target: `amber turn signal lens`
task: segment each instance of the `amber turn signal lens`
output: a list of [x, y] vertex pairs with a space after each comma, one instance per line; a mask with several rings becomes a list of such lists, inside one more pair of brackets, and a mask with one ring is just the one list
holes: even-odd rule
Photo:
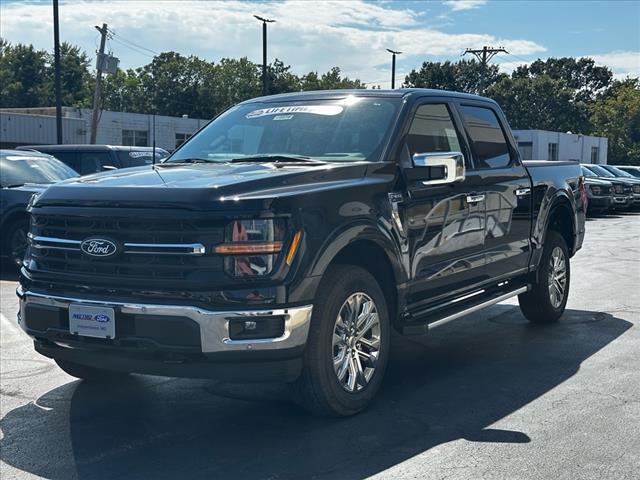
[[282, 242], [272, 242], [268, 243], [256, 243], [250, 244], [234, 243], [217, 245], [214, 249], [214, 253], [233, 255], [271, 254], [280, 252], [282, 248]]
[[302, 236], [302, 231], [300, 230], [295, 233], [290, 247], [285, 260], [287, 265], [289, 266], [292, 264], [298, 249]]

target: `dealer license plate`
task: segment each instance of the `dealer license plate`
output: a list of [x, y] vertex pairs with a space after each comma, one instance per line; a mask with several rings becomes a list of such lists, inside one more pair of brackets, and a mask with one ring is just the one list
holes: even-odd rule
[[115, 338], [115, 312], [113, 308], [72, 304], [69, 307], [69, 326], [70, 332], [81, 336], [111, 339]]

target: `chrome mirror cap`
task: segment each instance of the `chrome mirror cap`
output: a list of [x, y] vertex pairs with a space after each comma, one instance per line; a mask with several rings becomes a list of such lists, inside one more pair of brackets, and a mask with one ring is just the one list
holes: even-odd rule
[[439, 167], [444, 167], [444, 177], [436, 179], [426, 180], [422, 182], [425, 185], [434, 185], [454, 183], [463, 181], [465, 178], [465, 166], [464, 155], [460, 152], [434, 152], [432, 153], [418, 153], [413, 155], [413, 164], [414, 168]]

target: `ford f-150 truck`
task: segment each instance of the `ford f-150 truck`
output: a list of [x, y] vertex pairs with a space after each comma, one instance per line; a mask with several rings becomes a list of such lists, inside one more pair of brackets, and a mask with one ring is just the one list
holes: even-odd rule
[[283, 381], [292, 383], [292, 396], [311, 411], [342, 417], [364, 410], [380, 386], [389, 359], [391, 330], [403, 335], [417, 335], [517, 295], [524, 316], [538, 325], [556, 321], [565, 310], [570, 282], [570, 259], [582, 246], [587, 197], [579, 165], [572, 162], [521, 161], [513, 135], [497, 103], [478, 96], [423, 89], [387, 91], [337, 91], [294, 93], [253, 99], [234, 106], [208, 124], [161, 164], [96, 174], [55, 184], [32, 200], [28, 251], [21, 271], [19, 324], [34, 339], [36, 351], [55, 360], [64, 371], [82, 379], [103, 379], [131, 373], [225, 379], [229, 381]]

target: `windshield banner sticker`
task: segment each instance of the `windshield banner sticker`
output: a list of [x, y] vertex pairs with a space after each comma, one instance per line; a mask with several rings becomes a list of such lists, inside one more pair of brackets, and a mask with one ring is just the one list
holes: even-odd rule
[[255, 110], [247, 114], [246, 113], [246, 118], [255, 118], [264, 116], [299, 113], [305, 113], [328, 116], [338, 115], [344, 110], [342, 106], [336, 105], [311, 105], [307, 106], [297, 106], [277, 107]]

